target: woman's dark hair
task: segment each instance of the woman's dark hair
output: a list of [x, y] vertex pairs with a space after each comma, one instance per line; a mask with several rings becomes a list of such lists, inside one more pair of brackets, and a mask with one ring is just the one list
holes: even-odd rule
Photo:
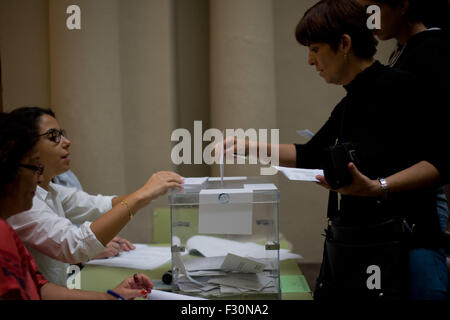
[[[438, 27], [448, 29], [449, 25], [450, 11], [450, 5], [448, 0], [407, 0], [409, 4], [406, 14], [407, 17], [410, 22], [421, 22], [428, 27]], [[374, 2], [386, 4], [394, 8], [400, 5], [404, 0], [373, 0]]]
[[18, 165], [22, 160], [32, 149], [38, 140], [38, 137], [26, 126], [14, 116], [10, 114], [0, 113], [0, 194], [4, 196], [8, 185], [13, 182], [17, 175], [19, 167]]
[[352, 48], [356, 56], [362, 58], [367, 59], [371, 58], [375, 55], [378, 42], [375, 38], [372, 31], [367, 26], [367, 21], [369, 17], [363, 7], [355, 0], [322, 0], [307, 11], [297, 26], [296, 31], [296, 38], [299, 43], [308, 47], [312, 43], [316, 43], [323, 42], [329, 44], [336, 51], [344, 34], [350, 35], [352, 41]]
[[55, 118], [55, 113], [50, 109], [46, 109], [34, 106], [26, 106], [14, 110], [10, 113], [14, 116], [23, 124], [32, 130], [35, 135], [38, 136], [40, 132], [39, 129], [39, 123], [40, 119], [43, 115], [47, 115], [51, 116]]

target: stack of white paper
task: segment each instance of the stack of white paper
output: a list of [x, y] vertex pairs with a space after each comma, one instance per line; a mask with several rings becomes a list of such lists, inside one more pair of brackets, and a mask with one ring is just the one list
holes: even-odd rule
[[187, 275], [177, 279], [177, 284], [180, 290], [186, 293], [196, 294], [204, 296], [215, 296], [234, 295], [244, 293], [277, 293], [276, 283], [271, 272], [274, 268], [264, 260], [260, 259], [251, 259], [232, 254], [226, 256], [189, 259], [184, 262], [180, 261], [177, 263], [182, 264], [180, 269], [187, 270]]

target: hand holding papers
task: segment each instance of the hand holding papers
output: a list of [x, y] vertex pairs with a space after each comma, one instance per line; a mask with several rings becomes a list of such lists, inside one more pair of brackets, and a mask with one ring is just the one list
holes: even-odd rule
[[286, 167], [272, 166], [277, 170], [282, 172], [289, 180], [302, 181], [306, 181], [318, 182], [320, 181], [316, 179], [317, 174], [318, 175], [324, 176], [324, 171], [319, 169], [306, 169], [290, 168]]

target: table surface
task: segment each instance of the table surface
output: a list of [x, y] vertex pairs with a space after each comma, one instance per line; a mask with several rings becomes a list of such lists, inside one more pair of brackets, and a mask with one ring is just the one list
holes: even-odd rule
[[[126, 278], [136, 273], [142, 273], [147, 275], [155, 282], [159, 282], [161, 279], [163, 274], [169, 270], [171, 270], [171, 262], [169, 262], [164, 265], [154, 270], [140, 270], [114, 267], [110, 267], [95, 265], [87, 265], [81, 270], [80, 275], [81, 289], [95, 291], [104, 292], [115, 287]], [[283, 291], [283, 284], [281, 298], [283, 300], [312, 300], [312, 296], [308, 285], [306, 284], [307, 289], [299, 287], [296, 287], [291, 284], [289, 289]], [[285, 276], [303, 276], [296, 260], [291, 259], [289, 260], [280, 261], [280, 270], [281, 282], [289, 277]], [[228, 299], [234, 299], [247, 298], [232, 296]], [[167, 246], [169, 245], [160, 244], [156, 246]], [[248, 298], [251, 299], [250, 295]]]

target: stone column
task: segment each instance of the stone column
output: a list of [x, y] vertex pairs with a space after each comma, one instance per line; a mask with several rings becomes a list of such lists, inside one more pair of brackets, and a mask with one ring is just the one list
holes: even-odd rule
[[[210, 19], [211, 31], [210, 35], [211, 61], [211, 124], [213, 128], [224, 129], [250, 128], [259, 129], [271, 129], [277, 127], [276, 110], [275, 78], [273, 4], [271, 0], [210, 0]], [[244, 166], [225, 166], [225, 175], [259, 175], [259, 166]], [[218, 175], [218, 169], [214, 167], [213, 173]]]
[[[121, 83], [120, 74], [118, 0], [49, 0], [51, 104], [55, 111], [59, 122], [67, 130], [71, 141], [72, 166], [86, 190], [91, 193], [122, 194], [125, 190], [122, 111], [121, 106]], [[69, 30], [66, 25], [66, 21], [69, 16], [66, 12], [68, 5], [78, 5], [81, 10], [81, 30]]]
[[3, 104], [3, 111], [8, 111], [26, 105], [36, 105], [48, 108], [50, 102], [48, 49], [49, 45], [48, 27], [48, 4], [46, 0], [33, 1], [23, 0], [0, 0], [0, 51], [2, 68]]

